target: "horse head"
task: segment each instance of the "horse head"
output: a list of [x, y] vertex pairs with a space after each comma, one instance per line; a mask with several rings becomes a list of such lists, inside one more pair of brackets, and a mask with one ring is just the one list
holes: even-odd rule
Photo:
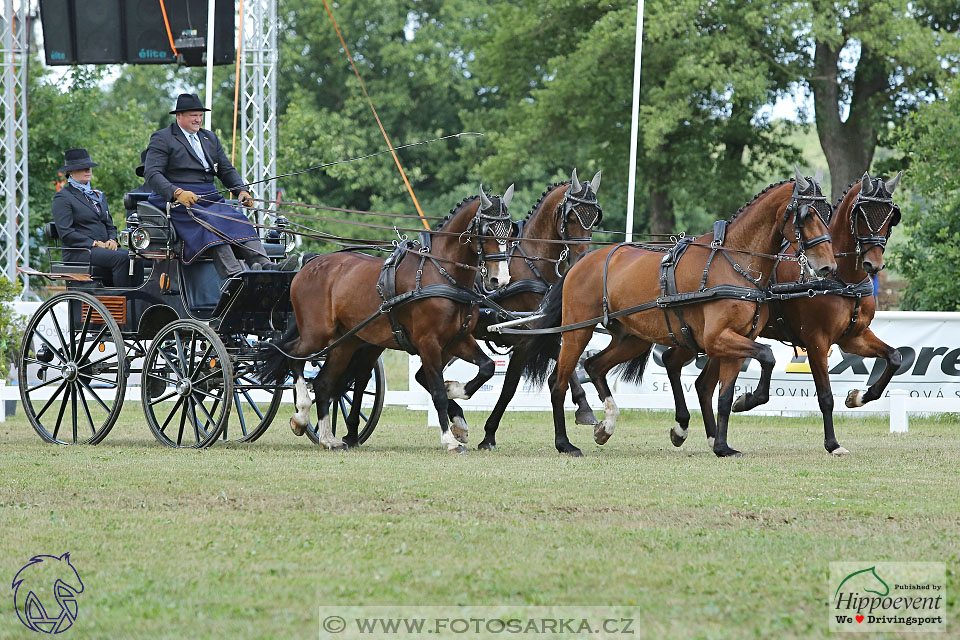
[[900, 222], [901, 214], [899, 207], [894, 203], [892, 195], [898, 186], [902, 176], [902, 171], [886, 183], [878, 177], [872, 179], [866, 172], [854, 188], [858, 188], [855, 199], [849, 211], [849, 228], [851, 236], [855, 238], [857, 255], [866, 273], [875, 274], [885, 268], [883, 256], [884, 250], [893, 228]]
[[[84, 586], [76, 570], [70, 561], [69, 552], [59, 556], [40, 555], [32, 557], [29, 563], [20, 569], [14, 578], [12, 585], [17, 615], [23, 624], [34, 631], [52, 632], [57, 633], [71, 626], [77, 615], [77, 608], [76, 596], [84, 591]], [[40, 602], [40, 594], [44, 592], [49, 593], [47, 602]], [[48, 600], [51, 596], [59, 606], [59, 610]]]
[[506, 285], [510, 282], [509, 265], [509, 255], [507, 251], [508, 240], [513, 230], [513, 224], [508, 211], [508, 207], [514, 195], [514, 185], [510, 185], [502, 196], [496, 195], [488, 197], [485, 193], [481, 183], [479, 193], [479, 205], [469, 230], [478, 255], [482, 286], [485, 290], [490, 291]]
[[784, 238], [796, 251], [802, 266], [816, 276], [823, 277], [836, 273], [837, 265], [834, 258], [829, 230], [829, 225], [833, 210], [822, 191], [822, 170], [818, 170], [814, 177], [804, 177], [795, 166], [794, 190], [790, 200], [785, 209], [780, 231]]
[[602, 209], [599, 204], [597, 194], [601, 180], [601, 171], [597, 172], [591, 181], [579, 181], [575, 167], [571, 176], [570, 186], [566, 189], [563, 199], [556, 208], [555, 223], [559, 239], [571, 241], [572, 246], [566, 246], [568, 265], [572, 265], [588, 250], [593, 228], [602, 221]]

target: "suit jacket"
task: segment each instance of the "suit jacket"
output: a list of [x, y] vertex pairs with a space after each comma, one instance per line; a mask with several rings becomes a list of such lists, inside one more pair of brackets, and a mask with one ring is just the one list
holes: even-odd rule
[[62, 247], [74, 247], [91, 248], [94, 240], [105, 241], [117, 238], [117, 230], [108, 209], [105, 197], [103, 200], [101, 213], [83, 193], [69, 184], [68, 184], [55, 194], [52, 203], [52, 212]]
[[148, 185], [168, 202], [175, 200], [173, 194], [177, 187], [173, 183], [197, 183], [212, 182], [215, 175], [226, 187], [236, 192], [242, 190], [243, 180], [230, 162], [217, 136], [211, 131], [201, 128], [197, 133], [210, 169], [206, 171], [189, 142], [178, 125], [174, 123], [169, 126], [156, 132], [151, 136], [144, 165], [144, 177]]

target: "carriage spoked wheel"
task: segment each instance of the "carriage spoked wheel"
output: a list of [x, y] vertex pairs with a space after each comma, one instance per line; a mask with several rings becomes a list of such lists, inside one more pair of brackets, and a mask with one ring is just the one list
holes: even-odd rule
[[[382, 359], [378, 359], [370, 379], [365, 388], [358, 392], [355, 388], [355, 382], [351, 384], [341, 397], [336, 399], [331, 406], [331, 418], [333, 433], [337, 435], [338, 421], [340, 425], [341, 437], [346, 433], [346, 420], [355, 403], [360, 403], [359, 412], [358, 439], [357, 444], [362, 444], [368, 439], [375, 429], [383, 408], [385, 398], [386, 384], [384, 367]], [[305, 431], [305, 435], [315, 444], [319, 444], [319, 424], [311, 424]], [[371, 406], [363, 407], [365, 402], [372, 402]]]
[[154, 338], [144, 360], [141, 387], [144, 413], [149, 427], [159, 442], [166, 446], [177, 448], [204, 448], [215, 442], [226, 426], [233, 401], [233, 369], [227, 350], [217, 334], [207, 324], [191, 319], [175, 321], [165, 326]]
[[251, 370], [253, 362], [240, 361], [235, 363], [236, 368], [233, 391], [233, 410], [229, 422], [219, 439], [224, 442], [253, 442], [263, 435], [280, 409], [284, 387], [265, 388]]
[[97, 444], [105, 438], [115, 423], [122, 408], [126, 386], [125, 363], [125, 345], [117, 323], [101, 302], [91, 295], [78, 292], [68, 292], [54, 296], [42, 304], [27, 323], [21, 345], [18, 378], [21, 399], [27, 419], [43, 440], [58, 444]]

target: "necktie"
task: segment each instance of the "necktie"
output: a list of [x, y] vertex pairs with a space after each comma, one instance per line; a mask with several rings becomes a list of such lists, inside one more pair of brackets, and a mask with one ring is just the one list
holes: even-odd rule
[[205, 169], [209, 168], [206, 160], [201, 146], [196, 134], [190, 134], [189, 137], [190, 142], [193, 149], [203, 165]]

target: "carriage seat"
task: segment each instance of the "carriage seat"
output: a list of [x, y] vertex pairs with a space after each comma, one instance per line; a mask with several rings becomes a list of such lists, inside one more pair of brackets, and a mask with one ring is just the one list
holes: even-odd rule
[[[110, 270], [104, 267], [89, 264], [89, 249], [81, 248], [65, 248], [60, 246], [59, 232], [54, 221], [43, 224], [43, 233], [46, 240], [50, 243], [47, 247], [48, 255], [51, 249], [61, 251], [61, 260], [50, 259], [51, 271], [55, 273], [87, 274], [104, 284], [111, 283], [112, 279], [112, 274]], [[63, 259], [63, 251], [72, 251], [75, 257], [84, 254], [88, 255], [86, 260], [81, 259], [69, 261]]]

